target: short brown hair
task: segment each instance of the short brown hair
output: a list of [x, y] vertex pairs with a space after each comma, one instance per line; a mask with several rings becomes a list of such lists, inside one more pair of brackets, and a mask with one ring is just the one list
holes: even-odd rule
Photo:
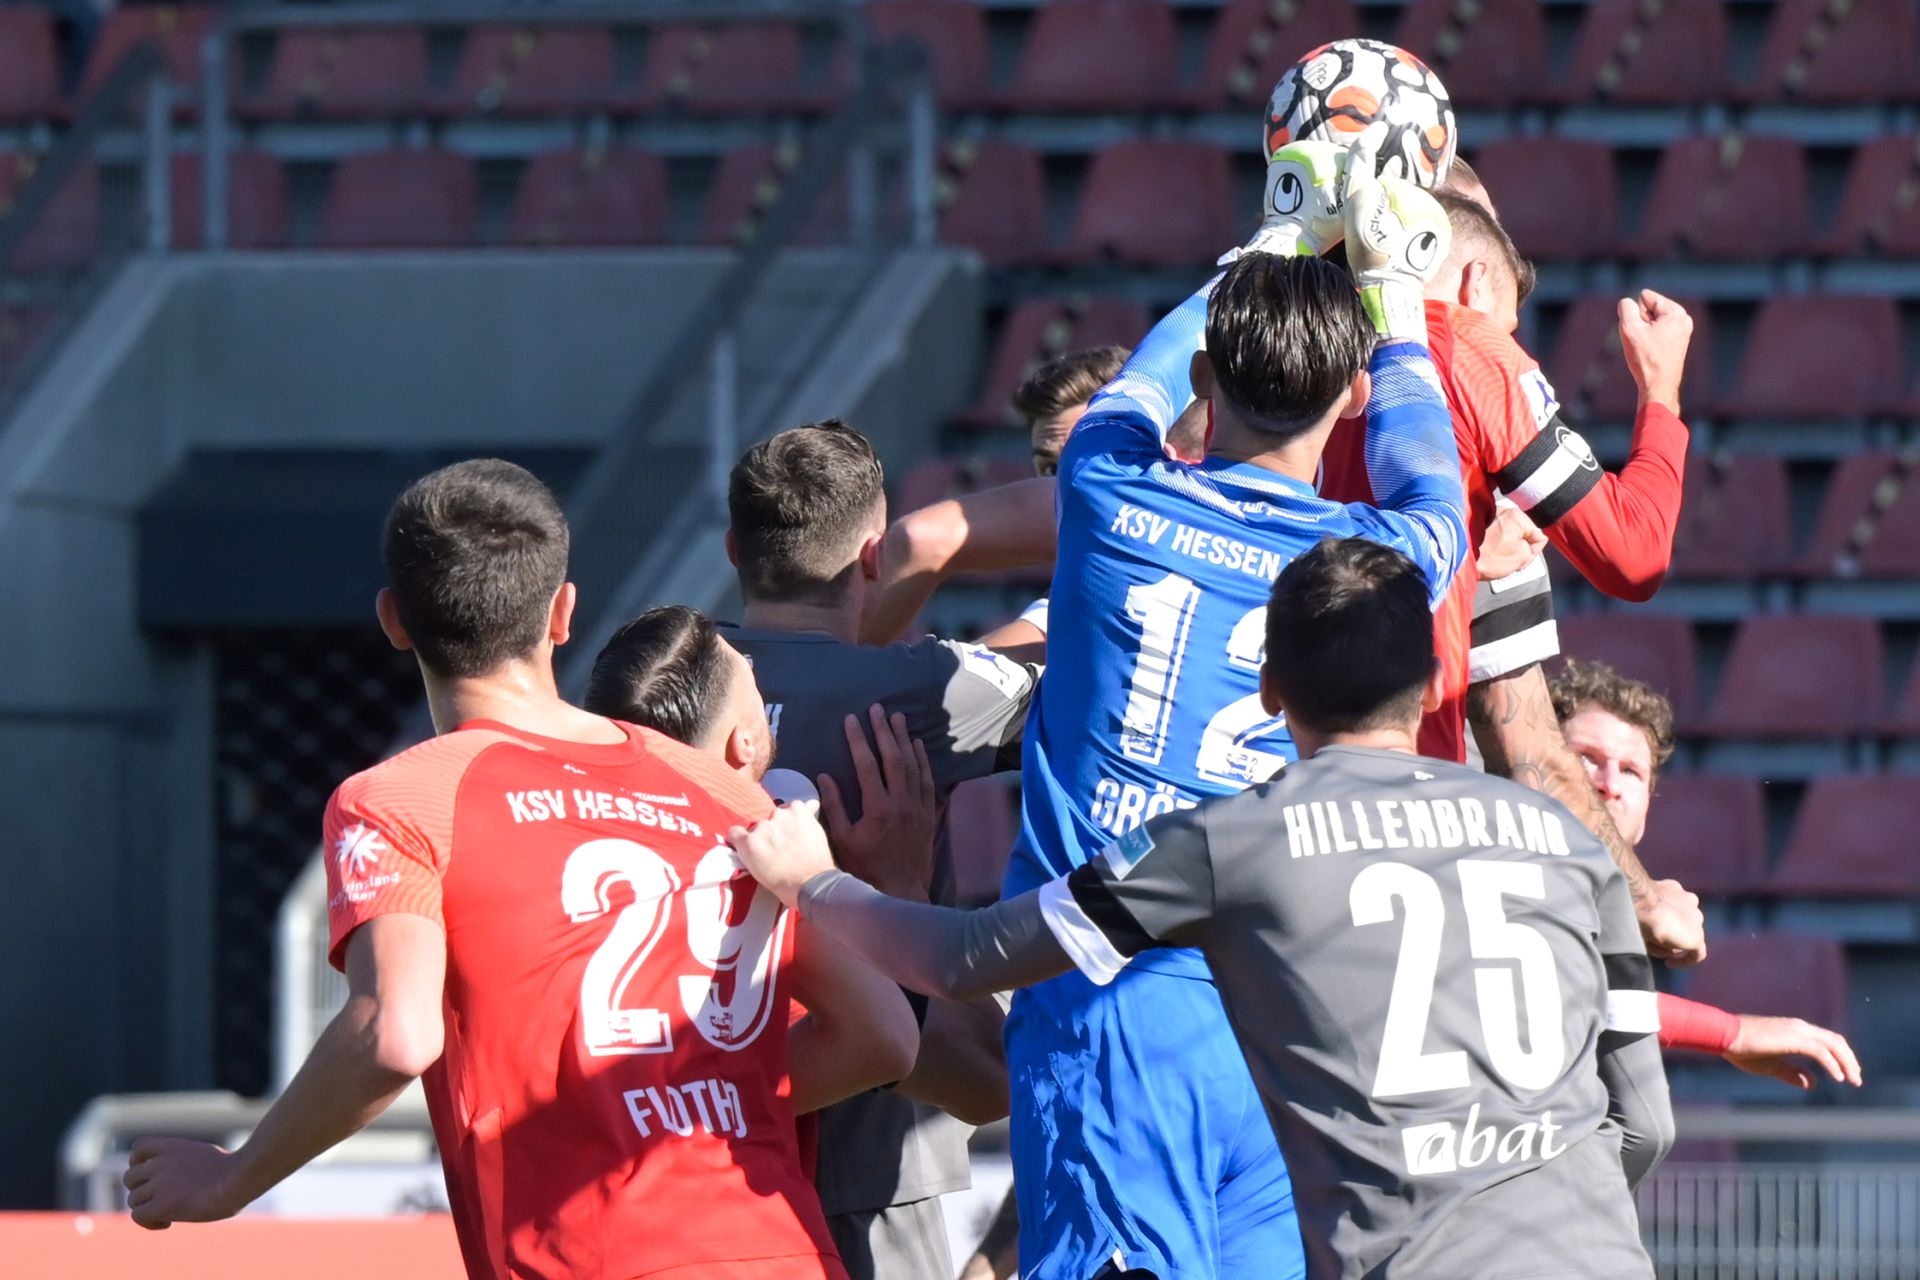
[[568, 523], [552, 491], [529, 471], [500, 459], [481, 458], [450, 465], [416, 480], [392, 504], [384, 526], [383, 553], [389, 589], [412, 646], [425, 666], [446, 677], [476, 677], [531, 654], [547, 635], [553, 599], [566, 579], [570, 540]]
[[1443, 189], [1433, 193], [1435, 198], [1448, 214], [1454, 238], [1453, 255], [1457, 257], [1467, 253], [1490, 254], [1503, 264], [1515, 280], [1519, 304], [1529, 299], [1537, 283], [1537, 272], [1533, 264], [1521, 254], [1502, 225], [1481, 203], [1457, 192]]
[[652, 609], [619, 628], [595, 660], [583, 705], [589, 712], [653, 729], [690, 746], [697, 746], [724, 705], [730, 674], [718, 630], [706, 616], [685, 605], [671, 605]]
[[742, 595], [749, 601], [828, 604], [839, 598], [853, 571], [859, 548], [857, 535], [878, 508], [884, 511], [884, 471], [870, 442], [842, 420], [830, 419], [786, 430], [754, 446], [735, 464], [729, 479], [728, 507]]
[[1131, 353], [1126, 347], [1108, 345], [1068, 351], [1049, 359], [1032, 372], [1012, 394], [1012, 404], [1015, 410], [1030, 426], [1052, 419], [1073, 408], [1084, 404], [1104, 386], [1116, 377]]
[[1562, 670], [1551, 679], [1549, 686], [1557, 718], [1563, 725], [1584, 707], [1593, 706], [1641, 730], [1649, 742], [1655, 772], [1665, 765], [1675, 750], [1674, 719], [1671, 701], [1647, 683], [1625, 677], [1607, 664], [1569, 659]]

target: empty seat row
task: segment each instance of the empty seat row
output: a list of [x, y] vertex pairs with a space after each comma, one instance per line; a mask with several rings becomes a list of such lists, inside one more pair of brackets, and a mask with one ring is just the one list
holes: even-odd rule
[[1735, 579], [1772, 575], [1818, 578], [1909, 579], [1920, 577], [1920, 456], [1870, 449], [1841, 459], [1829, 478], [1808, 545], [1795, 551], [1786, 470], [1779, 458], [1749, 454], [1697, 456], [1689, 460], [1681, 516], [1675, 540], [1674, 577], [1682, 579]]
[[1711, 703], [1701, 696], [1694, 631], [1684, 618], [1634, 612], [1590, 612], [1563, 617], [1559, 625], [1562, 651], [1572, 657], [1601, 661], [1666, 693], [1682, 732], [1709, 737], [1754, 740], [1806, 740], [1870, 734], [1920, 736], [1920, 663], [1916, 663], [1898, 699], [1889, 706], [1886, 693], [1884, 644], [1874, 619], [1847, 615], [1767, 615], [1751, 617], [1740, 623]]
[[1724, 930], [1712, 933], [1707, 960], [1681, 977], [1680, 995], [1740, 1013], [1796, 1017], [1846, 1034], [1850, 1029], [1850, 984], [1845, 950], [1839, 942], [1827, 937], [1785, 932]]
[[1564, 137], [1519, 137], [1486, 144], [1471, 156], [1517, 245], [1528, 255], [1547, 260], [1574, 260], [1608, 256], [1734, 260], [1809, 254], [1920, 257], [1920, 139], [1904, 134], [1879, 137], [1858, 148], [1828, 228], [1816, 229], [1804, 147], [1788, 138], [1734, 133], [1685, 138], [1670, 145], [1661, 158], [1637, 234], [1627, 235], [1621, 227], [1614, 152], [1602, 142]]
[[[1565, 66], [1555, 67], [1538, 0], [1412, 0], [1394, 37], [1432, 61], [1461, 106], [1554, 103], [1689, 104], [1723, 99], [1869, 103], [1915, 96], [1914, 0], [1788, 0], [1777, 7], [1753, 74], [1737, 84], [1731, 73], [1723, 0], [1594, 0]], [[260, 116], [342, 118], [424, 109], [476, 114], [677, 107], [715, 112], [815, 109], [845, 90], [845, 62], [809, 76], [798, 28], [775, 23], [662, 26], [632, 87], [619, 84], [613, 36], [607, 26], [482, 26], [469, 36], [450, 89], [430, 90], [424, 30], [416, 27], [293, 29], [280, 35], [263, 87], [246, 102]], [[1037, 7], [1008, 84], [996, 84], [984, 6], [964, 0], [871, 0], [864, 10], [877, 39], [915, 38], [930, 50], [936, 88], [949, 108], [1043, 111], [1129, 111], [1152, 108], [1259, 106], [1282, 70], [1311, 48], [1364, 29], [1354, 0], [1229, 0], [1214, 19], [1196, 80], [1182, 79], [1174, 11], [1164, 0], [1057, 0]], [[210, 6], [127, 7], [110, 13], [88, 60], [80, 92], [96, 88], [131, 46], [144, 39], [161, 43], [176, 79], [191, 86], [198, 78], [196, 42], [213, 21]], [[51, 17], [37, 8], [0, 9], [0, 115], [30, 119], [57, 111], [61, 101]]]
[[1640, 851], [1652, 874], [1678, 880], [1703, 897], [1762, 895], [1786, 899], [1920, 898], [1920, 860], [1913, 856], [1913, 834], [1920, 819], [1920, 788], [1913, 777], [1871, 773], [1835, 775], [1812, 780], [1802, 797], [1777, 865], [1769, 859], [1764, 785], [1758, 778], [1740, 775], [1677, 773], [1660, 778]]

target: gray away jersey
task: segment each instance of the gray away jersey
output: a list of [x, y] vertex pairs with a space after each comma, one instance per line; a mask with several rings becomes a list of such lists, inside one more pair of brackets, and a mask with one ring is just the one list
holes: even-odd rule
[[[1110, 980], [1134, 953], [1162, 944], [1203, 948], [1291, 1170], [1312, 1277], [1648, 1277], [1611, 1102], [1625, 1090], [1636, 1108], [1670, 1126], [1664, 1078], [1648, 1033], [1658, 1029], [1652, 974], [1625, 882], [1601, 846], [1558, 804], [1518, 785], [1451, 764], [1383, 750], [1333, 746], [1252, 790], [1153, 820], [1038, 894], [1047, 926], [1079, 967], [1097, 981]], [[1633, 1062], [1631, 1079], [1608, 1075], [1616, 1051]]]
[[[752, 662], [776, 739], [775, 769], [766, 783], [782, 799], [802, 786], [810, 794], [817, 774], [832, 776], [853, 813], [859, 814], [859, 788], [846, 743], [844, 718], [853, 713], [867, 724], [867, 708], [874, 703], [906, 716], [909, 732], [925, 745], [944, 809], [947, 792], [961, 782], [1017, 766], [1019, 739], [1036, 677], [1032, 669], [977, 647], [932, 639], [886, 646], [856, 646], [819, 633], [791, 633], [729, 626], [722, 634]], [[882, 1090], [847, 1100], [822, 1112], [816, 1183], [828, 1215], [866, 1212], [906, 1204], [971, 1185], [966, 1125], [936, 1109]], [[943, 851], [937, 861], [932, 900], [952, 902], [952, 868]]]

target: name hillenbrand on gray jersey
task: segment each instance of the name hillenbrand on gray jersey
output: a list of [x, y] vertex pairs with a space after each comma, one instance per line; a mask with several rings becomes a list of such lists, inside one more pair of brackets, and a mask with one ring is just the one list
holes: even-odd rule
[[[1289, 1164], [1312, 1277], [1648, 1277], [1611, 1104], [1625, 1089], [1635, 1105], [1666, 1116], [1665, 1081], [1648, 1034], [1658, 1027], [1651, 972], [1626, 884], [1603, 848], [1555, 801], [1503, 779], [1400, 752], [1335, 745], [1247, 792], [1153, 820], [1039, 894], [1047, 925], [1082, 970], [1097, 981], [1110, 980], [1134, 953], [1159, 945], [1203, 948]], [[1602, 1078], [1616, 1050], [1633, 1062], [1630, 1079]]]

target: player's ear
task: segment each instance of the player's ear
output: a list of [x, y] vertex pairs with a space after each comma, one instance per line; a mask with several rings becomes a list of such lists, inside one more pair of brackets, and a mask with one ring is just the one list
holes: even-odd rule
[[383, 632], [395, 650], [408, 651], [412, 649], [412, 642], [400, 617], [396, 599], [390, 589], [383, 586], [376, 595], [376, 615]]
[[1347, 404], [1339, 415], [1342, 418], [1358, 418], [1364, 415], [1371, 396], [1371, 378], [1368, 370], [1362, 369], [1350, 384]]
[[869, 582], [877, 582], [881, 579], [884, 542], [884, 533], [870, 536], [863, 542], [858, 555], [858, 562], [862, 577]]
[[1262, 708], [1268, 716], [1279, 716], [1284, 710], [1276, 686], [1271, 677], [1271, 667], [1263, 662], [1259, 674], [1259, 697]]
[[577, 587], [572, 582], [563, 582], [551, 602], [548, 637], [556, 647], [566, 644], [570, 638], [571, 622], [577, 602]]
[[740, 563], [734, 531], [730, 527], [725, 534], [725, 549], [730, 564], [737, 569]]
[[1445, 701], [1445, 673], [1437, 657], [1421, 697], [1421, 708], [1423, 715], [1430, 715], [1438, 711]]
[[1195, 399], [1211, 401], [1214, 394], [1214, 370], [1208, 353], [1202, 348], [1194, 353], [1190, 361], [1190, 379]]
[[1467, 309], [1486, 314], [1493, 303], [1494, 295], [1490, 265], [1484, 260], [1473, 260], [1465, 263], [1460, 274], [1455, 301]]
[[723, 755], [730, 768], [753, 775], [754, 766], [763, 747], [751, 729], [743, 724], [737, 724], [729, 733], [723, 749]]

